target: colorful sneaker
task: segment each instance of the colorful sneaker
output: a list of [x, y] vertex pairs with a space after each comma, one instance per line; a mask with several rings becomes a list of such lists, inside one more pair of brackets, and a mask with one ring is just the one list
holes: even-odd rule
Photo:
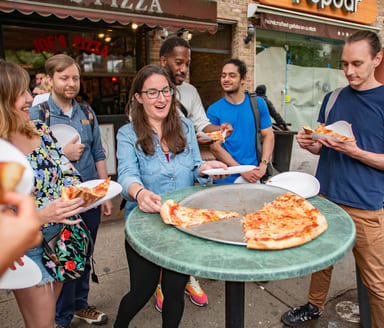
[[89, 324], [102, 325], [106, 324], [108, 320], [108, 316], [104, 313], [100, 311], [96, 310], [96, 306], [89, 306], [86, 308], [81, 310], [75, 311], [74, 316], [76, 318], [81, 319], [85, 321]]
[[207, 296], [201, 288], [198, 281], [192, 276], [191, 275], [185, 289], [185, 293], [189, 295], [192, 302], [193, 303], [198, 306], [202, 307], [207, 305], [208, 304], [208, 300]]
[[158, 285], [155, 292], [156, 302], [155, 307], [157, 311], [162, 312], [163, 300], [164, 299], [163, 294], [161, 288], [161, 284], [158, 284]]
[[294, 326], [298, 325], [307, 321], [318, 319], [322, 313], [317, 306], [312, 304], [308, 302], [308, 303], [302, 306], [294, 308], [286, 312], [282, 315], [281, 320], [285, 325], [290, 326]]

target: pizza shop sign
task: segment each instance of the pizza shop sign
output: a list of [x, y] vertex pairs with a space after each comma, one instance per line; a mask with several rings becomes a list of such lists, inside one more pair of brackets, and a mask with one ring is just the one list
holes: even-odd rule
[[[318, 9], [323, 9], [327, 7], [330, 7], [336, 9], [341, 9], [347, 12], [357, 12], [358, 4], [358, 3], [362, 1], [363, 0], [305, 0], [310, 4], [317, 4]], [[292, 0], [292, 4], [299, 4], [304, 0]]]
[[69, 43], [73, 48], [78, 49], [98, 55], [102, 56], [106, 58], [108, 55], [108, 45], [103, 45], [100, 41], [88, 38], [75, 35], [73, 37], [73, 42], [68, 42], [67, 38], [63, 35], [57, 35], [53, 36], [47, 36], [33, 41], [34, 45], [35, 45], [34, 52], [38, 54], [44, 51], [55, 51], [61, 49], [66, 49]]

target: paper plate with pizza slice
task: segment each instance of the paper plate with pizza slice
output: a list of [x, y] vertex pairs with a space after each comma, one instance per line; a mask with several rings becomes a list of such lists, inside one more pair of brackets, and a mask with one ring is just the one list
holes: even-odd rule
[[0, 138], [0, 190], [9, 191], [16, 191], [23, 194], [30, 194], [33, 188], [34, 184], [34, 173], [27, 159], [23, 153], [17, 148], [8, 142]]
[[338, 121], [334, 123], [326, 126], [321, 125], [314, 130], [308, 126], [303, 126], [304, 131], [308, 134], [312, 134], [312, 138], [315, 140], [329, 138], [335, 141], [340, 142], [356, 142], [353, 133], [351, 126], [352, 125], [345, 121]]
[[106, 179], [100, 179], [90, 180], [80, 184], [76, 186], [67, 186], [62, 188], [62, 196], [64, 200], [70, 200], [76, 198], [80, 198], [84, 201], [83, 206], [85, 211], [98, 206], [102, 204], [106, 201], [111, 199], [121, 193], [122, 189], [121, 185], [115, 181], [111, 181], [110, 178]]
[[226, 130], [222, 131], [224, 132], [219, 131], [209, 132], [204, 133], [203, 131], [197, 133], [201, 140], [212, 140], [216, 141], [219, 140], [225, 142], [226, 134]]

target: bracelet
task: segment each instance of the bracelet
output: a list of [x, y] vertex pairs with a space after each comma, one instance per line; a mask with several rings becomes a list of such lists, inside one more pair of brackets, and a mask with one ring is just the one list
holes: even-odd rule
[[137, 196], [138, 198], [139, 193], [145, 189], [145, 187], [143, 187], [137, 191], [135, 197], [136, 202], [137, 200]]

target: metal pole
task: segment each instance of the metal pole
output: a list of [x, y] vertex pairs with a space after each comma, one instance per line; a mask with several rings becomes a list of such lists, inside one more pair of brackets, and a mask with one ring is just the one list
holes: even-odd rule
[[245, 294], [244, 292], [245, 288], [244, 286], [244, 282], [240, 282], [226, 281], [225, 286], [225, 328], [244, 328], [244, 298]]

